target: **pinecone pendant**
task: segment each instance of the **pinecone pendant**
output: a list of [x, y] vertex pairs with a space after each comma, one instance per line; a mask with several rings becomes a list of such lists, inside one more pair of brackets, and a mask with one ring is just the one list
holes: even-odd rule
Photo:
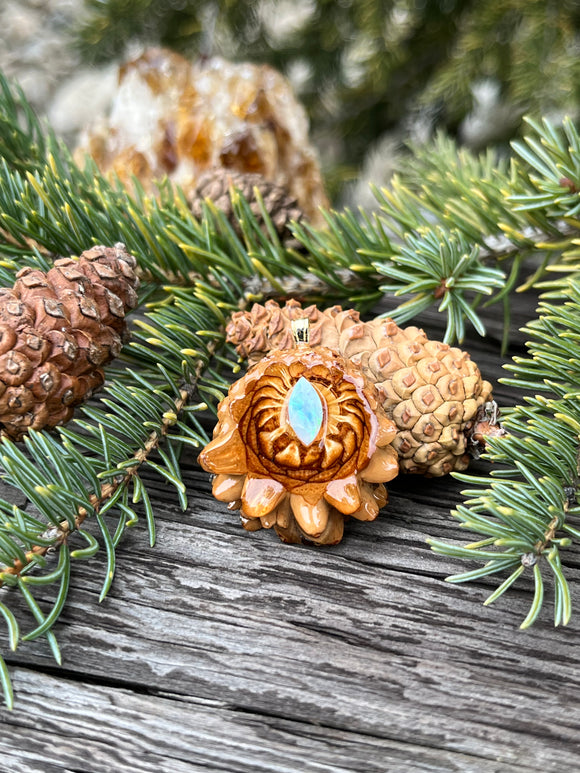
[[234, 313], [227, 329], [228, 340], [235, 345], [239, 354], [251, 363], [257, 362], [272, 349], [291, 346], [291, 324], [295, 318], [308, 317], [310, 324], [310, 342], [312, 347], [330, 347], [362, 372], [367, 380], [377, 388], [381, 405], [398, 430], [392, 444], [398, 453], [401, 472], [438, 476], [466, 468], [471, 458], [485, 447], [485, 437], [505, 434], [497, 420], [497, 407], [492, 398], [491, 384], [483, 379], [477, 366], [466, 352], [437, 341], [429, 340], [423, 331], [415, 327], [400, 329], [391, 318], [378, 318], [369, 322], [361, 322], [358, 312], [337, 306], [321, 311], [314, 305], [303, 309], [297, 301], [288, 301], [282, 309], [274, 300], [263, 305], [255, 304], [250, 311]]
[[311, 348], [308, 342], [308, 320], [300, 320], [294, 330], [295, 348], [273, 351], [233, 384], [218, 410], [218, 420], [213, 439], [200, 454], [199, 461], [204, 469], [214, 474], [213, 493], [218, 500], [229, 503], [229, 509], [239, 509], [244, 527], [249, 530], [273, 527], [283, 541], [293, 543], [337, 544], [342, 538], [345, 519], [350, 516], [362, 520], [374, 520], [387, 499], [384, 484], [398, 474], [397, 454], [391, 444], [397, 430], [380, 405], [375, 388], [358, 367], [327, 347]]
[[99, 246], [84, 251], [78, 259], [66, 258], [56, 260], [47, 273], [37, 269], [23, 268], [18, 273], [13, 288], [0, 288], [0, 434], [19, 441], [29, 429], [51, 428], [67, 422], [72, 416], [75, 406], [87, 399], [104, 381], [103, 366], [119, 354], [126, 331], [125, 314], [137, 305], [135, 258], [129, 255], [121, 243], [112, 248]]

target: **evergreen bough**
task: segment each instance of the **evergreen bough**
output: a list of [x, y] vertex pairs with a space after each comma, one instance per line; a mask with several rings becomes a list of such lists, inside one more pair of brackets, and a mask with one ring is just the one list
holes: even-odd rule
[[[496, 160], [490, 152], [477, 158], [440, 136], [430, 148], [416, 149], [404, 172], [388, 189], [378, 190], [376, 213], [326, 212], [324, 229], [297, 223], [292, 231], [305, 250], [286, 251], [264, 209], [265, 232], [239, 193], [231, 191], [240, 237], [225, 216], [206, 201], [201, 221], [192, 217], [183, 194], [162, 182], [158, 199], [104, 179], [90, 160], [79, 167], [52, 131], [35, 117], [20, 90], [0, 78], [0, 282], [8, 287], [24, 264], [47, 270], [55, 255], [77, 254], [92, 245], [122, 241], [140, 262], [142, 312], [135, 318], [133, 340], [107, 372], [109, 382], [100, 396], [80, 409], [74, 422], [53, 432], [31, 432], [21, 446], [4, 439], [0, 445], [0, 469], [3, 481], [23, 493], [32, 505], [30, 511], [0, 499], [0, 583], [22, 595], [36, 626], [23, 635], [9, 606], [10, 594], [2, 594], [0, 605], [12, 650], [22, 641], [45, 636], [58, 663], [60, 656], [53, 628], [66, 602], [72, 563], [90, 559], [103, 546], [108, 560], [101, 596], [106, 596], [114, 576], [116, 546], [143, 512], [154, 544], [155, 520], [143, 471], [152, 468], [176, 489], [182, 507], [186, 502], [179, 457], [185, 447], [198, 448], [208, 440], [206, 411], [214, 411], [239, 365], [224, 341], [224, 326], [231, 312], [266, 295], [283, 297], [296, 282], [305, 289], [303, 300], [371, 308], [386, 292], [405, 298], [391, 315], [403, 322], [434, 305], [447, 321], [445, 341], [462, 340], [467, 322], [483, 335], [481, 304], [502, 303], [507, 341], [511, 292], [533, 286], [545, 291], [538, 318], [528, 323], [528, 357], [514, 358], [505, 381], [531, 393], [504, 421], [509, 435], [489, 441], [488, 458], [498, 463], [490, 478], [458, 475], [468, 486], [467, 501], [454, 512], [462, 527], [477, 534], [478, 540], [462, 547], [429, 539], [434, 551], [484, 564], [448, 579], [456, 583], [500, 572], [508, 575], [485, 603], [498, 599], [526, 570], [534, 573], [536, 591], [523, 627], [533, 624], [543, 604], [545, 572], [554, 574], [555, 625], [568, 623], [572, 607], [560, 553], [580, 538], [574, 519], [578, 515], [580, 412], [580, 219], [580, 135], [569, 120], [559, 130], [547, 122], [530, 122], [530, 136], [515, 145], [511, 160]], [[43, 612], [36, 601], [40, 586], [53, 588], [53, 606]], [[8, 707], [13, 700], [6, 663], [0, 657], [0, 677]], [[100, 542], [84, 526], [89, 518], [97, 524]], [[528, 263], [533, 263], [532, 276], [521, 277]]]

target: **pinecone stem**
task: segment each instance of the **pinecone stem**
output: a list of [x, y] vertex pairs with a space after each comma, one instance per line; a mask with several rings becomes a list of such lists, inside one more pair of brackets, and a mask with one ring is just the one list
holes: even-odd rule
[[560, 517], [557, 513], [550, 522], [544, 534], [543, 539], [537, 542], [534, 548], [534, 553], [538, 558], [548, 548], [555, 537], [557, 529], [561, 526]]
[[498, 405], [494, 399], [485, 403], [479, 408], [474, 421], [466, 429], [465, 433], [467, 446], [467, 450], [474, 459], [478, 459], [482, 453], [486, 450], [486, 439], [490, 437], [502, 437], [506, 435], [506, 431], [501, 425], [498, 420], [499, 412]]

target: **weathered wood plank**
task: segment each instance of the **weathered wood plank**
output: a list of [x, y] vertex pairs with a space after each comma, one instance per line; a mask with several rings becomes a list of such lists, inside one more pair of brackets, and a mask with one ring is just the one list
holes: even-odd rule
[[[480, 587], [451, 587], [428, 575], [439, 558], [422, 546], [425, 561], [414, 570], [388, 567], [389, 558], [409, 549], [388, 543], [389, 520], [382, 521], [386, 541], [371, 548], [381, 550], [383, 564], [364, 561], [350, 554], [351, 538], [337, 551], [283, 546], [269, 533], [232, 533], [189, 523], [191, 516], [218, 512], [219, 504], [199, 498], [180, 522], [165, 520], [161, 504], [159, 543], [153, 554], [146, 548], [144, 534], [133, 533], [123, 546], [120, 562], [126, 564], [105, 604], [97, 605], [98, 582], [93, 567], [80, 566], [68, 609], [58, 630], [68, 674], [80, 680], [87, 676], [138, 689], [218, 700], [229, 707], [337, 729], [519, 765], [524, 751], [547, 770], [579, 765], [577, 725], [580, 720], [578, 628], [555, 632], [548, 622], [525, 634], [515, 628], [530, 600], [529, 593], [516, 594], [497, 611], [482, 607]], [[46, 648], [40, 643], [20, 649], [17, 661], [48, 665]]]
[[149, 696], [110, 686], [76, 684], [66, 680], [18, 669], [14, 677], [21, 693], [21, 708], [3, 724], [0, 742], [0, 756], [6, 765], [12, 761], [19, 770], [25, 764], [27, 773], [51, 773], [66, 770], [81, 770], [93, 773], [165, 773], [190, 773], [208, 770], [248, 773], [256, 771], [294, 772], [379, 773], [386, 770], [403, 770], [413, 773], [428, 771], [497, 773], [514, 769], [484, 759], [396, 741], [289, 720], [282, 717], [230, 710], [216, 703], [204, 705], [198, 702], [175, 700], [175, 696]]

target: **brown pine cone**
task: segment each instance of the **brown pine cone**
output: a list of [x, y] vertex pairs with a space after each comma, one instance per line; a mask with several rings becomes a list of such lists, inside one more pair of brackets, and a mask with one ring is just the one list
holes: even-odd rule
[[359, 367], [367, 379], [376, 385], [386, 413], [397, 424], [398, 432], [393, 444], [399, 455], [401, 471], [436, 476], [467, 468], [469, 461], [470, 444], [485, 431], [489, 434], [504, 434], [498, 425], [483, 428], [488, 407], [492, 399], [490, 383], [482, 379], [478, 368], [467, 353], [443, 343], [429, 340], [423, 331], [415, 327], [400, 329], [392, 319], [378, 318], [367, 323], [361, 322], [358, 312], [334, 307], [321, 312], [314, 305], [303, 310], [298, 302], [292, 301], [281, 308], [273, 300], [262, 306], [255, 304], [250, 311], [234, 313], [227, 329], [228, 341], [236, 345], [238, 353], [255, 363], [272, 349], [292, 348], [291, 320], [303, 317], [311, 319], [310, 342], [311, 347], [324, 346], [334, 350]]
[[103, 366], [119, 354], [126, 332], [125, 314], [137, 305], [135, 260], [121, 243], [112, 248], [97, 246], [83, 252], [78, 259], [68, 258], [58, 259], [47, 273], [38, 269], [24, 268], [19, 271], [13, 288], [0, 288], [0, 432], [14, 440], [20, 440], [28, 429], [50, 428], [67, 422], [72, 416], [75, 406], [87, 399], [104, 381]]
[[286, 188], [265, 179], [262, 175], [254, 173], [244, 173], [221, 168], [216, 168], [202, 175], [199, 179], [191, 199], [191, 209], [194, 216], [199, 219], [202, 217], [202, 203], [208, 197], [216, 207], [224, 212], [236, 232], [240, 234], [239, 224], [234, 214], [229, 191], [232, 187], [238, 190], [247, 201], [253, 214], [261, 225], [263, 220], [255, 193], [255, 187], [259, 190], [265, 206], [282, 244], [288, 249], [300, 246], [289, 229], [290, 222], [300, 220], [305, 216], [295, 197], [290, 196]]
[[342, 311], [341, 306], [334, 306], [322, 312], [314, 304], [303, 309], [298, 300], [288, 300], [282, 309], [276, 301], [270, 299], [263, 305], [255, 303], [249, 311], [240, 311], [233, 314], [226, 330], [228, 342], [233, 343], [239, 355], [248, 360], [250, 365], [255, 364], [270, 351], [293, 348], [294, 341], [291, 329], [291, 321], [302, 318], [308, 318], [310, 323], [309, 334], [309, 342], [312, 347], [324, 346], [335, 350], [339, 349], [340, 331], [360, 322], [360, 314], [353, 310]]

